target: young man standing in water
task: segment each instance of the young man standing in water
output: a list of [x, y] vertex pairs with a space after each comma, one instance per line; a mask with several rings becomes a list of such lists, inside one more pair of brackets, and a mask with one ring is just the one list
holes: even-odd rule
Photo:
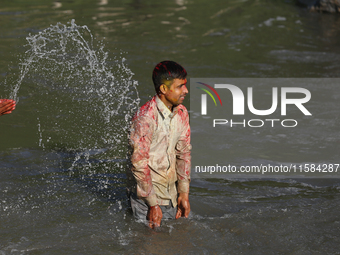
[[191, 161], [190, 149], [191, 151], [189, 118], [187, 110], [182, 104], [183, 101], [188, 92], [186, 85], [187, 81], [186, 77], [187, 73], [183, 67], [177, 63], [172, 61], [163, 61], [154, 68], [152, 79], [156, 90], [156, 95], [139, 109], [133, 119], [130, 134], [130, 144], [132, 148], [131, 161], [131, 171], [133, 175], [134, 185], [130, 194], [130, 201], [134, 216], [138, 219], [148, 220], [150, 228], [154, 228], [160, 226], [162, 218], [171, 218], [188, 217], [190, 211], [189, 194], [189, 190]]

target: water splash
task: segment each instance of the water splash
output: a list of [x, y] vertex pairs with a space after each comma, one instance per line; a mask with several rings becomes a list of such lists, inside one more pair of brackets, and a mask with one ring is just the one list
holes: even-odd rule
[[126, 157], [127, 139], [127, 132], [130, 118], [137, 108], [139, 103], [137, 88], [138, 83], [132, 79], [133, 74], [125, 63], [126, 59], [118, 55], [113, 58], [109, 58], [109, 53], [105, 51], [103, 42], [96, 40], [87, 26], [78, 26], [73, 19], [68, 25], [61, 24], [53, 25], [37, 34], [28, 36], [25, 55], [21, 63], [19, 78], [12, 88], [10, 97], [19, 102], [18, 96], [21, 85], [28, 84], [35, 88], [32, 99], [35, 103], [38, 122], [39, 146], [45, 149], [50, 149], [56, 151], [61, 151], [73, 154], [72, 159], [67, 168], [73, 171], [80, 163], [82, 169], [90, 169], [94, 171], [96, 163], [101, 162], [100, 168], [105, 169], [107, 161], [116, 164]]

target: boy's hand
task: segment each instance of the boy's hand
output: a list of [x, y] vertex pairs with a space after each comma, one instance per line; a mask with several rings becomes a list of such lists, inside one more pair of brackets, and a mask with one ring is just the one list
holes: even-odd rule
[[8, 99], [0, 99], [0, 116], [5, 114], [9, 114], [10, 113], [15, 109], [16, 103], [14, 100]]
[[183, 217], [188, 218], [190, 211], [189, 194], [190, 193], [180, 193], [178, 197], [178, 203], [177, 208], [176, 219]]
[[149, 221], [149, 227], [153, 229], [160, 226], [162, 217], [163, 217], [161, 208], [157, 205], [155, 206], [151, 206], [148, 211], [147, 218]]

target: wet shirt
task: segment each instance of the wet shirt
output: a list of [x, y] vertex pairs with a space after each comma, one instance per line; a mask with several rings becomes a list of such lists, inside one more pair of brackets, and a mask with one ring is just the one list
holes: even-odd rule
[[173, 108], [173, 113], [169, 110], [156, 94], [152, 99], [142, 106], [133, 118], [130, 133], [130, 143], [132, 150], [131, 161], [132, 165], [131, 169], [136, 181], [136, 190], [137, 196], [143, 199], [149, 206], [160, 205], [168, 205], [170, 199], [175, 207], [177, 204], [177, 193], [189, 193], [191, 159], [190, 130], [188, 113], [186, 109], [183, 105], [179, 105]]

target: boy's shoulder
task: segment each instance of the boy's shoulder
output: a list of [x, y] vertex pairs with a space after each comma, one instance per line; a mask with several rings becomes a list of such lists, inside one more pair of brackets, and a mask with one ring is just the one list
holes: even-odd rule
[[143, 105], [139, 108], [139, 109], [135, 114], [132, 120], [133, 121], [135, 121], [137, 119], [139, 119], [145, 117], [151, 117], [155, 115], [157, 110], [156, 108], [157, 106], [155, 96], [153, 98], [148, 101]]

